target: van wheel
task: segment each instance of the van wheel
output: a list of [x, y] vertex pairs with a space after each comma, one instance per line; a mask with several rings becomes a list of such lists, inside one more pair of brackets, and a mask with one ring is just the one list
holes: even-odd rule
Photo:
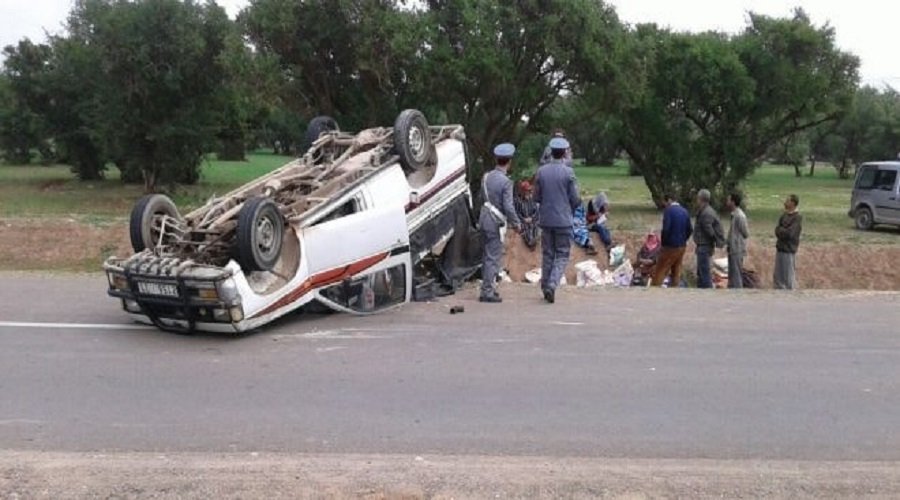
[[155, 248], [159, 242], [161, 234], [159, 230], [164, 216], [181, 221], [181, 217], [173, 201], [167, 196], [160, 194], [150, 194], [142, 197], [135, 204], [130, 215], [129, 233], [132, 246], [135, 252], [140, 252], [148, 248]]
[[316, 140], [318, 140], [322, 134], [326, 132], [339, 131], [339, 127], [335, 119], [328, 116], [318, 116], [311, 120], [308, 125], [305, 137], [306, 142], [304, 150], [308, 150]]
[[423, 169], [428, 163], [432, 153], [432, 138], [428, 123], [425, 117], [420, 111], [412, 109], [406, 109], [396, 119], [393, 130], [394, 148], [400, 159], [401, 164], [409, 172], [414, 172]]
[[236, 234], [237, 258], [239, 264], [246, 271], [269, 271], [273, 269], [280, 258], [285, 230], [285, 221], [277, 205], [271, 199], [258, 197], [254, 197], [247, 200], [239, 211]]
[[866, 207], [858, 208], [855, 214], [855, 224], [857, 229], [866, 231], [871, 230], [874, 225], [874, 218], [871, 210]]

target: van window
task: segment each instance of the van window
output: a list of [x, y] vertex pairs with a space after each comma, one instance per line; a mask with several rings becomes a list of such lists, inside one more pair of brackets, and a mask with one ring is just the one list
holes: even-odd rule
[[879, 170], [876, 177], [874, 184], [875, 184], [875, 189], [891, 190], [891, 192], [894, 188], [897, 177], [897, 170]]
[[334, 209], [315, 223], [314, 225], [318, 225], [330, 221], [334, 220], [357, 213], [361, 210], [361, 202], [355, 197], [348, 200]]
[[875, 185], [875, 179], [878, 172], [877, 167], [863, 167], [859, 175], [856, 186], [857, 189], [873, 189]]
[[366, 313], [373, 312], [403, 303], [406, 298], [406, 267], [401, 264], [390, 268], [347, 280], [323, 290], [322, 295], [332, 301], [355, 312]]

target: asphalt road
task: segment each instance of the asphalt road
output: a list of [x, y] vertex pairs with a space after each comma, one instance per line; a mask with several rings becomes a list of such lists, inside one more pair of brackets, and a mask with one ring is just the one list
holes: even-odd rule
[[[498, 306], [477, 304], [471, 291], [431, 304], [414, 304], [377, 317], [293, 317], [246, 337], [180, 336], [127, 324], [116, 303], [105, 297], [104, 278], [0, 275], [0, 449], [69, 452], [345, 453], [587, 457], [642, 459], [900, 460], [900, 294], [744, 293], [669, 291], [565, 291], [555, 306], [543, 305], [532, 288], [506, 288], [507, 302]], [[448, 308], [459, 303], [466, 307], [465, 314], [449, 315]]]

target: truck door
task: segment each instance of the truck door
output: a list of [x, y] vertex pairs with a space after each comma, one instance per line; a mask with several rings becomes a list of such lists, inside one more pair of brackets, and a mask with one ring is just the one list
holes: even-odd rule
[[873, 202], [875, 206], [875, 220], [880, 223], [900, 224], [900, 201], [898, 201], [898, 174], [898, 169], [893, 167], [880, 167], [875, 178], [874, 188], [872, 192]]
[[318, 292], [318, 299], [330, 307], [346, 312], [365, 313], [374, 312], [406, 302], [409, 298], [411, 281], [411, 264], [409, 251], [409, 235], [405, 210], [401, 205], [382, 207], [362, 208], [363, 199], [359, 198], [356, 206], [358, 211], [339, 207], [341, 215], [303, 229], [302, 237], [304, 257], [308, 265], [310, 278]]

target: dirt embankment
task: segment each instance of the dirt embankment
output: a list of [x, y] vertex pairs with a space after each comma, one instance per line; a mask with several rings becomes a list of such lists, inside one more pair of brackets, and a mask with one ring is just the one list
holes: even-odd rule
[[[797, 259], [797, 271], [800, 288], [808, 289], [852, 289], [875, 290], [900, 290], [900, 246], [865, 246], [845, 244], [801, 244]], [[507, 240], [506, 267], [512, 280], [520, 283], [527, 272], [541, 266], [541, 249], [529, 250], [518, 235], [511, 233]], [[775, 251], [774, 246], [762, 246], [756, 243], [751, 243], [745, 265], [756, 272], [760, 278], [762, 287], [771, 289]], [[574, 284], [576, 279], [575, 264], [590, 259], [597, 260], [600, 269], [607, 269], [607, 259], [603, 251], [593, 257], [587, 255], [583, 249], [573, 246], [571, 259], [566, 274], [568, 282]], [[626, 256], [632, 260], [642, 244], [643, 234], [614, 233], [615, 240], [626, 245]], [[690, 245], [684, 259], [686, 273], [695, 273], [694, 245]], [[592, 233], [596, 248], [603, 249], [602, 245]], [[723, 251], [716, 256], [725, 257]]]
[[[69, 218], [47, 219], [0, 219], [0, 270], [56, 270], [99, 271], [103, 260], [110, 255], [124, 256], [131, 253], [126, 221], [93, 222]], [[848, 244], [802, 243], [797, 259], [798, 277], [801, 288], [824, 289], [900, 290], [900, 245], [865, 246]], [[522, 282], [527, 271], [541, 267], [541, 249], [529, 250], [518, 235], [510, 233], [507, 244], [506, 265], [512, 280]], [[751, 243], [747, 265], [759, 274], [763, 287], [771, 287], [775, 248]], [[567, 273], [567, 280], [574, 285], [576, 277], [574, 265], [586, 259], [595, 259], [602, 270], [608, 268], [605, 253], [590, 258], [581, 248], [573, 247], [571, 260]], [[628, 258], [633, 258], [641, 246], [643, 234], [618, 232], [613, 236], [617, 241], [625, 244]], [[685, 257], [686, 272], [694, 272], [695, 267], [692, 246]], [[595, 247], [603, 249], [595, 236]]]

